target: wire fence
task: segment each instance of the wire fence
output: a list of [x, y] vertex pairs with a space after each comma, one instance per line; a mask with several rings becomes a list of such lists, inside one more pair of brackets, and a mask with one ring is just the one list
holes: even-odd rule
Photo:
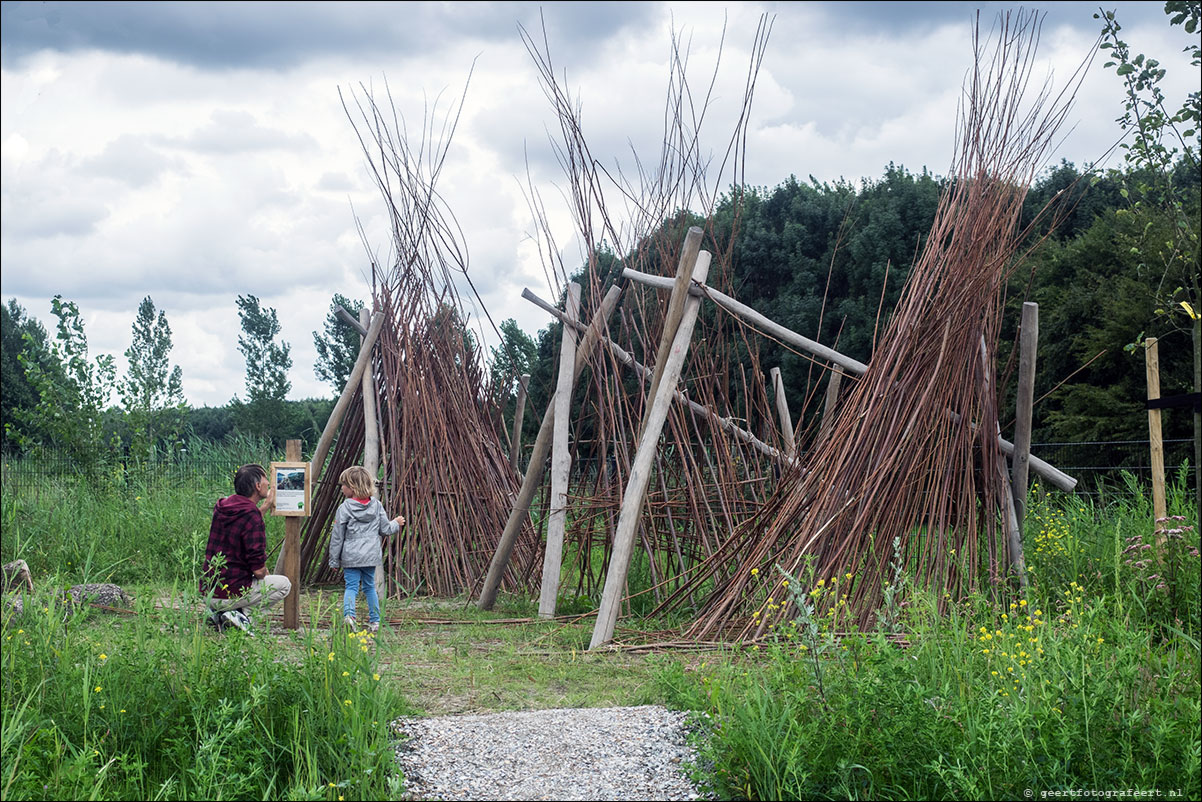
[[[3, 456], [0, 460], [3, 493], [17, 492], [50, 482], [91, 474], [90, 478], [109, 484], [162, 487], [168, 486], [227, 495], [232, 492], [233, 474], [240, 465], [262, 459], [250, 454], [235, 456], [196, 456], [184, 454], [146, 462], [116, 459], [95, 463], [85, 471], [78, 462], [64, 454], [46, 451], [15, 457]], [[1078, 480], [1077, 493], [1097, 495], [1111, 488], [1123, 486], [1122, 472], [1130, 472], [1140, 483], [1151, 484], [1150, 442], [1146, 440], [1124, 441], [1060, 442], [1032, 444], [1031, 453]], [[1164, 440], [1165, 473], [1170, 481], [1191, 461], [1192, 439]], [[1193, 471], [1185, 482], [1192, 487]]]

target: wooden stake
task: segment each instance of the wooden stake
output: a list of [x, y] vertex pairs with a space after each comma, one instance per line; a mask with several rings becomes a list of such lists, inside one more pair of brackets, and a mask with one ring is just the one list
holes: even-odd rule
[[519, 459], [521, 451], [521, 435], [530, 374], [523, 374], [520, 379], [518, 392], [516, 400], [509, 459], [510, 464], [515, 473], [519, 473]]
[[833, 428], [842, 376], [841, 372], [834, 370], [829, 370], [830, 376], [824, 400], [824, 406], [819, 434], [819, 442], [825, 442], [828, 438], [830, 432]]
[[1016, 405], [1015, 446], [1012, 461], [1012, 482], [1018, 529], [1023, 531], [1028, 493], [1029, 463], [1032, 428], [1034, 388], [1036, 365], [1038, 333], [1038, 304], [1026, 301], [1023, 305], [1020, 335], [1020, 358]]
[[[554, 413], [554, 427], [552, 440], [551, 495], [538, 616], [545, 618], [554, 617], [562, 563], [563, 542], [566, 524], [568, 482], [571, 466], [569, 447], [570, 410], [574, 379], [574, 367], [576, 348], [576, 332], [574, 326], [565, 324], [562, 328], [561, 347], [557, 385], [553, 403]], [[579, 320], [580, 286], [575, 281], [568, 284], [565, 306], [568, 320]]]
[[[297, 629], [299, 625], [300, 555], [300, 541], [301, 517], [287, 516], [285, 520], [285, 538], [282, 553], [284, 575], [291, 581], [292, 591], [283, 599], [283, 627], [287, 629]], [[292, 462], [301, 462], [301, 441], [297, 439], [286, 440], [286, 460]]]
[[[689, 295], [676, 334], [663, 364], [661, 386], [650, 400], [649, 410], [644, 420], [643, 431], [631, 468], [620, 512], [600, 608], [589, 648], [594, 649], [612, 639], [625, 586], [634, 540], [659, 439], [670, 407], [699, 310], [700, 300]], [[705, 251], [700, 251], [692, 276], [695, 281], [704, 282], [708, 272], [711, 255]]]
[[[534, 444], [523, 483], [515, 501], [491, 562], [480, 594], [478, 605], [481, 609], [488, 610], [494, 605], [504, 571], [507, 565], [521, 528], [528, 516], [531, 503], [541, 481], [554, 427], [553, 400], [548, 406]], [[602, 301], [577, 349], [573, 375], [578, 376], [596, 346], [606, 322], [616, 306], [622, 290], [616, 285], [611, 287]]]
[[[1167, 541], [1163, 531], [1163, 524], [1159, 522], [1167, 516], [1163, 445], [1160, 409], [1148, 409], [1151, 457], [1155, 539], [1158, 550]], [[1160, 386], [1158, 360], [1158, 338], [1150, 337], [1145, 341], [1146, 355], [1147, 395], [1149, 401], [1158, 400], [1160, 396]]]
[[[379, 429], [377, 419], [377, 409], [374, 376], [370, 360], [361, 378], [361, 388], [364, 412], [364, 467], [373, 478], [378, 478], [379, 462]], [[387, 599], [386, 577], [383, 563], [375, 568], [375, 586], [380, 594]], [[369, 331], [372, 314], [369, 308], [365, 306], [359, 312], [359, 322], [364, 331]], [[365, 337], [361, 336], [361, 349]]]
[[792, 423], [784, 388], [782, 375], [780, 367], [775, 367], [770, 370], [770, 376], [772, 380], [774, 389], [774, 398], [783, 440], [785, 456], [792, 461], [795, 454], [795, 442]]
[[664, 366], [682, 316], [690, 284], [690, 278], [693, 274], [704, 230], [693, 225], [688, 231], [683, 244], [673, 288], [665, 318], [658, 352], [653, 367], [653, 373], [647, 401], [648, 407], [658, 391]]

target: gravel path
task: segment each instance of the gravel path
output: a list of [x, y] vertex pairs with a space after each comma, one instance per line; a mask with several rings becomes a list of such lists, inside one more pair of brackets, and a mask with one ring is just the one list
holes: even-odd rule
[[686, 714], [658, 706], [593, 709], [565, 709], [421, 718], [403, 718], [393, 722], [394, 729], [409, 736], [397, 749], [398, 760], [406, 778], [409, 798], [436, 800], [691, 800], [702, 798], [685, 775], [685, 767], [695, 759], [686, 739]]

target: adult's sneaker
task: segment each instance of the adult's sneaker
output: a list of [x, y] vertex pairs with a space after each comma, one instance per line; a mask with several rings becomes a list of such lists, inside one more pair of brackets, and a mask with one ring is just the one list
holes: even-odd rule
[[251, 629], [250, 620], [240, 609], [232, 609], [222, 613], [222, 618], [226, 626], [234, 626], [249, 634]]
[[210, 613], [206, 618], [207, 624], [215, 629], [219, 633], [223, 631], [226, 625], [221, 612], [215, 611], [211, 611]]

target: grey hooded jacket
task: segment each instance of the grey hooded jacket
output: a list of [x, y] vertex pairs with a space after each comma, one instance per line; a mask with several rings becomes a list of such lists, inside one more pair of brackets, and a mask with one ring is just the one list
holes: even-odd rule
[[345, 567], [361, 568], [382, 565], [380, 537], [395, 535], [401, 529], [397, 522], [389, 518], [382, 504], [373, 497], [367, 505], [348, 497], [336, 511], [329, 549], [329, 566], [335, 569]]

